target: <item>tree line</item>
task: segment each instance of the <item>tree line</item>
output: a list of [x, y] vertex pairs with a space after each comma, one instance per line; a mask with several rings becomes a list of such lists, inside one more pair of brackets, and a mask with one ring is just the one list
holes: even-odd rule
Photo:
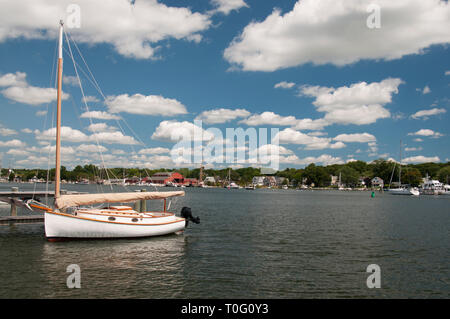
[[[372, 178], [377, 177], [382, 178], [386, 186], [390, 181], [397, 182], [399, 178], [399, 163], [379, 159], [369, 163], [362, 161], [355, 161], [344, 164], [337, 164], [322, 166], [311, 164], [301, 169], [289, 168], [276, 172], [273, 175], [287, 178], [292, 185], [296, 186], [302, 184], [324, 187], [331, 186], [331, 176], [341, 176], [341, 182], [348, 186], [357, 186], [362, 179], [368, 187]], [[104, 169], [92, 165], [76, 166], [73, 170], [69, 170], [65, 167], [61, 166], [61, 179], [70, 182], [89, 180], [93, 182], [103, 179], [124, 179], [149, 177], [158, 172], [178, 172], [186, 178], [200, 178], [200, 168], [191, 169], [187, 168], [173, 169], [113, 168]], [[427, 176], [445, 183], [450, 183], [450, 162], [445, 163], [428, 163], [401, 165], [401, 178], [402, 184], [409, 184], [413, 186], [419, 186], [422, 182], [422, 178]], [[232, 180], [241, 185], [246, 185], [251, 183], [254, 176], [260, 176], [261, 172], [259, 168], [248, 167], [244, 168], [232, 169], [227, 168], [221, 169], [204, 169], [203, 176], [212, 176], [219, 180], [227, 180], [229, 172]], [[23, 182], [34, 178], [46, 180], [54, 180], [55, 168], [49, 171], [42, 169], [13, 169], [11, 173], [6, 169], [2, 169], [0, 176], [8, 177], [11, 182], [18, 176]]]

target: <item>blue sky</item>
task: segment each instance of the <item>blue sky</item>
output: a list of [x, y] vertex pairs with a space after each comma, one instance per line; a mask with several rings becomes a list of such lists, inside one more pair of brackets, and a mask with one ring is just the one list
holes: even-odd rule
[[[398, 159], [401, 139], [404, 163], [449, 162], [449, 127], [450, 39], [449, 4], [444, 1], [400, 1], [395, 8], [387, 1], [347, 1], [339, 7], [340, 1], [241, 1], [167, 1], [137, 0], [133, 5], [126, 1], [58, 1], [38, 0], [32, 5], [44, 8], [58, 2], [58, 10], [26, 10], [27, 1], [5, 2], [1, 15], [12, 15], [11, 19], [2, 18], [0, 24], [0, 151], [3, 166], [28, 167], [46, 167], [52, 141], [51, 128], [55, 102], [52, 77], [58, 20], [67, 18], [67, 4], [79, 3], [81, 22], [80, 29], [66, 29], [76, 41], [105, 96], [107, 101], [81, 76], [86, 95], [90, 96], [89, 108], [124, 120], [91, 119], [98, 125], [89, 129], [90, 119], [79, 116], [85, 112], [80, 91], [73, 81], [75, 73], [69, 55], [64, 55], [65, 92], [68, 96], [63, 102], [63, 147], [63, 164], [69, 167], [86, 163], [102, 164], [95, 145], [100, 144], [106, 166], [189, 167], [172, 161], [170, 153], [177, 141], [170, 138], [172, 131], [190, 132], [195, 118], [203, 118], [203, 130], [213, 126], [224, 131], [228, 127], [279, 128], [281, 167], [302, 167], [312, 162], [319, 164], [345, 163], [350, 160]], [[364, 10], [372, 2], [380, 7], [380, 28], [370, 29], [365, 23], [371, 13]], [[120, 27], [119, 18], [129, 22], [130, 26]], [[214, 163], [213, 167], [228, 167], [229, 163]], [[245, 163], [234, 163], [232, 167], [242, 167]]]

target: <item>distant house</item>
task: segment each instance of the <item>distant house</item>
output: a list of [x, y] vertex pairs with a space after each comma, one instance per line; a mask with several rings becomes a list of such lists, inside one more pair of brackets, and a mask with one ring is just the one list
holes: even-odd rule
[[264, 182], [265, 176], [254, 176], [252, 180], [252, 184], [258, 186], [264, 186]]
[[254, 176], [252, 180], [252, 184], [256, 186], [267, 186], [269, 187], [278, 186], [282, 185], [286, 180], [287, 184], [289, 182], [285, 177], [273, 176]]
[[180, 173], [174, 172], [158, 172], [160, 173], [155, 173], [152, 177], [143, 179], [145, 182], [150, 183], [160, 184], [164, 185], [172, 183], [175, 184], [183, 184], [185, 179], [184, 178]]
[[204, 183], [210, 183], [215, 184], [216, 182], [215, 178], [211, 176], [207, 176], [206, 178], [205, 176]]
[[331, 181], [330, 185], [333, 186], [338, 185], [339, 181], [339, 180], [338, 176], [335, 176], [331, 175]]
[[382, 179], [378, 177], [374, 177], [371, 181], [372, 188], [373, 187], [382, 187], [384, 186], [384, 182], [383, 179]]

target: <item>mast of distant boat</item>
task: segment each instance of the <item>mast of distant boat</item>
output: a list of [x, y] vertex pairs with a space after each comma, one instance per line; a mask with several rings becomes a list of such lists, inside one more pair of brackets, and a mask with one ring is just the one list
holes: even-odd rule
[[61, 140], [61, 108], [62, 86], [62, 76], [63, 60], [62, 56], [63, 34], [63, 22], [61, 19], [60, 24], [59, 32], [58, 63], [58, 69], [57, 92], [57, 109], [56, 132], [56, 156], [55, 179], [55, 199], [60, 196], [60, 170], [61, 160], [60, 156]]
[[400, 156], [399, 161], [399, 188], [401, 188], [401, 176], [402, 160], [402, 142], [400, 139], [400, 153], [399, 158]]

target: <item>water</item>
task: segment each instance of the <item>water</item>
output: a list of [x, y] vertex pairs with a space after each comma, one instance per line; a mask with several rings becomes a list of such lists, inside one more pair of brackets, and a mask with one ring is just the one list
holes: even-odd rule
[[[377, 193], [372, 199], [369, 192], [310, 191], [280, 190], [238, 190], [185, 188], [186, 196], [173, 202], [171, 207], [178, 213], [183, 205], [191, 207], [194, 215], [201, 216], [201, 225], [190, 225], [184, 234], [133, 240], [103, 240], [50, 243], [45, 240], [43, 224], [19, 224], [12, 226], [0, 226], [0, 298], [373, 298], [448, 298], [450, 294], [450, 243], [449, 239], [450, 211], [450, 199], [446, 197], [422, 196], [418, 198]], [[370, 274], [365, 271], [369, 264], [378, 264], [381, 268], [381, 289], [368, 289], [365, 282]], [[71, 264], [78, 264], [81, 269], [81, 289], [68, 289], [66, 267]], [[81, 191], [96, 191], [93, 185], [63, 185], [67, 189], [77, 189]], [[0, 208], [0, 214], [9, 215], [9, 208]], [[12, 185], [3, 185], [3, 190], [9, 189]], [[27, 186], [21, 184], [20, 189], [25, 190]], [[149, 202], [155, 208], [160, 208]]]

